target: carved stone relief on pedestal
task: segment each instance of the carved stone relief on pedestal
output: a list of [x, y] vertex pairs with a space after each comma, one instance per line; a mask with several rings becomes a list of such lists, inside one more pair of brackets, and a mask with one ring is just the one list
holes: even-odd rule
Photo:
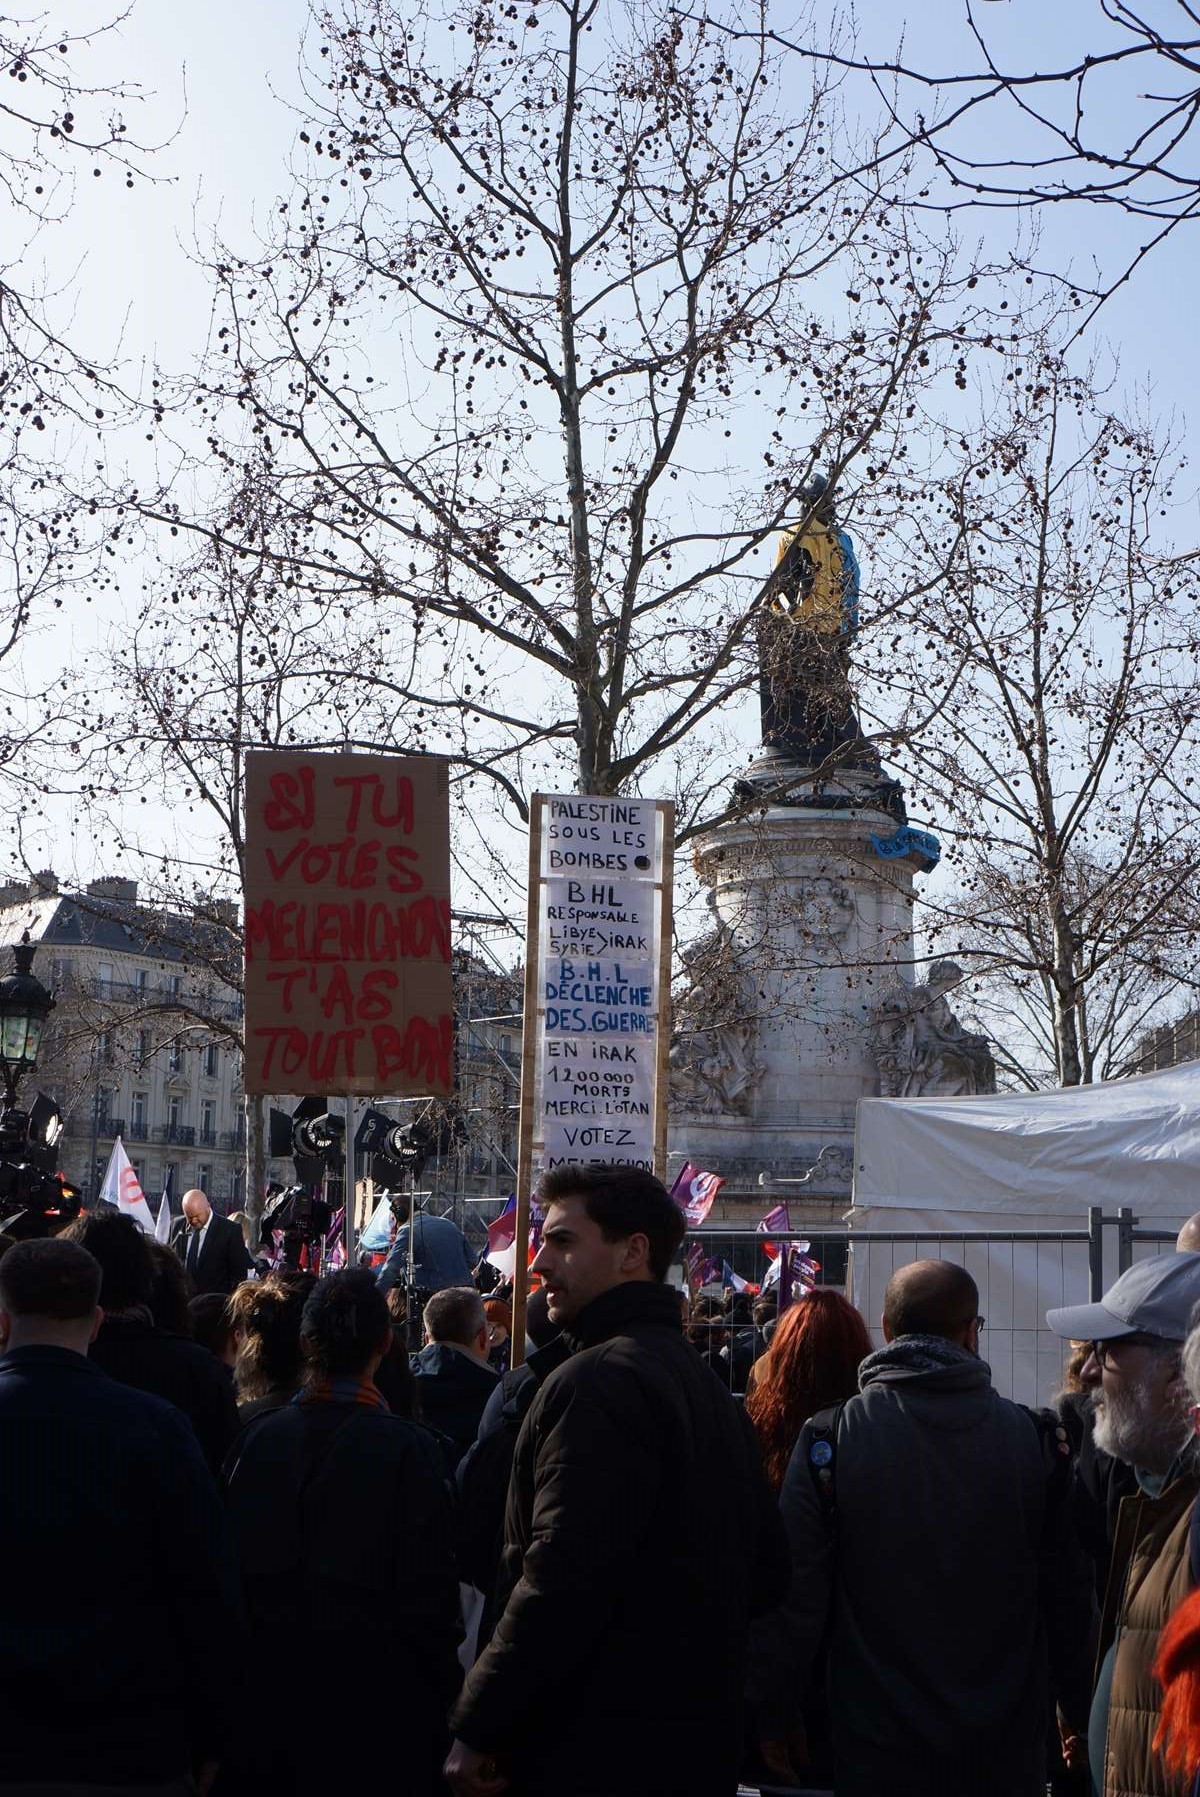
[[950, 1008], [945, 995], [964, 978], [962, 970], [951, 960], [932, 963], [926, 982], [912, 986], [898, 983], [871, 1012], [870, 1045], [879, 1070], [881, 1095], [898, 1097], [949, 1096], [993, 1092], [996, 1088], [995, 1062], [987, 1037], [965, 1030]]
[[703, 1115], [748, 1114], [754, 1089], [762, 1078], [766, 1067], [755, 1051], [757, 1028], [753, 1012], [753, 989], [738, 958], [732, 932], [723, 923], [683, 953], [686, 987], [675, 1003], [675, 1028], [669, 1057], [672, 1101], [682, 1110]]

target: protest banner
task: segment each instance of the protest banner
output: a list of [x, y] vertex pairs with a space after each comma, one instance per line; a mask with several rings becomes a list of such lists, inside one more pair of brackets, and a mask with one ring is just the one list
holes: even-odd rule
[[246, 1090], [253, 1094], [380, 1096], [450, 1096], [454, 1079], [447, 767], [441, 759], [328, 752], [251, 751], [245, 758], [245, 926]]
[[[674, 808], [668, 801], [544, 793], [532, 801], [521, 1092], [518, 1146], [516, 1240], [525, 1240], [532, 1183], [537, 1172], [564, 1164], [603, 1162], [647, 1168], [662, 1178], [666, 1166], [670, 967]], [[519, 1264], [514, 1292], [514, 1351], [523, 1340], [524, 1279]]]

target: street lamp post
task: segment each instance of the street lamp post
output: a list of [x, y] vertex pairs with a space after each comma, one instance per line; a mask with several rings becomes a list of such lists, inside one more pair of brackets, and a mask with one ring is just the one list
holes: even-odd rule
[[35, 949], [26, 930], [21, 942], [13, 947], [15, 971], [0, 980], [0, 1067], [4, 1081], [6, 1110], [15, 1110], [20, 1082], [24, 1074], [36, 1065], [44, 1025], [56, 1001], [31, 971]]

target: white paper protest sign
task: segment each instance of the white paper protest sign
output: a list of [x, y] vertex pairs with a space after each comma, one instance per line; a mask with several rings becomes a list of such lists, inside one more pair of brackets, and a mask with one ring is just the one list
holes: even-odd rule
[[527, 1131], [530, 1170], [599, 1161], [653, 1168], [665, 1152], [665, 990], [670, 924], [669, 898], [673, 808], [660, 801], [575, 795], [541, 795], [537, 799], [530, 906], [536, 921], [536, 1030], [522, 1091], [522, 1128]]

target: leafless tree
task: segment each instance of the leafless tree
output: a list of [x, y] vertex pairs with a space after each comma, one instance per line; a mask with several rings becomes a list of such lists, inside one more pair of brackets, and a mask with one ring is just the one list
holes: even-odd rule
[[[241, 1057], [244, 1051], [241, 904], [244, 872], [243, 757], [247, 748], [324, 746], [353, 734], [354, 689], [328, 673], [329, 635], [341, 608], [333, 595], [294, 603], [275, 561], [205, 549], [200, 555], [150, 578], [131, 628], [117, 627], [105, 652], [76, 675], [76, 697], [92, 694], [69, 755], [43, 754], [43, 777], [86, 815], [118, 864], [137, 870], [146, 900], [145, 928], [180, 960], [186, 972], [179, 991], [92, 1006], [79, 1021], [94, 1032], [119, 1028], [127, 1039], [150, 1021], [161, 1044], [219, 1041]], [[258, 1218], [267, 1167], [261, 1102], [247, 1102], [247, 1207]], [[249, 513], [257, 497], [250, 491], [229, 503]], [[166, 824], [162, 800], [170, 794], [174, 831]]]
[[756, 682], [752, 621], [779, 528], [805, 515], [804, 486], [816, 466], [836, 476], [846, 512], [919, 464], [915, 419], [998, 302], [947, 245], [922, 240], [903, 205], [903, 168], [878, 173], [875, 141], [854, 141], [829, 80], [801, 93], [750, 0], [740, 44], [656, 0], [626, 8], [585, 0], [537, 4], [520, 14], [494, 0], [410, 17], [386, 0], [350, 0], [313, 21], [311, 107], [295, 189], [281, 204], [279, 238], [251, 260], [225, 253], [218, 268], [223, 322], [206, 380], [160, 391], [159, 440], [194, 467], [196, 421], [236, 487], [250, 463], [271, 486], [284, 542], [246, 535], [222, 501], [205, 513], [173, 478], [125, 491], [125, 514], [204, 534], [225, 553], [266, 555], [301, 594], [337, 595], [376, 654], [345, 666], [384, 722], [402, 719], [407, 740], [452, 756], [525, 820], [529, 790], [562, 785], [603, 792], [634, 788], [658, 759], [679, 768], [685, 837], [729, 766], [721, 728]]
[[[822, 68], [865, 76], [881, 113], [900, 133], [887, 152], [898, 157], [919, 146], [933, 183], [923, 202], [945, 212], [1053, 208], [1075, 200], [1124, 215], [1142, 229], [1124, 261], [1089, 285], [1078, 269], [1071, 272], [1079, 294], [1094, 301], [1088, 317], [1176, 230], [1200, 218], [1200, 171], [1196, 159], [1200, 90], [1200, 12], [1191, 0], [1161, 0], [1136, 6], [1128, 0], [1093, 0], [1090, 8], [1077, 8], [1078, 34], [1076, 50], [1047, 67], [1033, 54], [1017, 63], [996, 47], [997, 35], [978, 0], [963, 0], [963, 15], [976, 51], [968, 68], [919, 67], [902, 55], [877, 52], [860, 42], [832, 49], [818, 39], [790, 31], [786, 38], [795, 55]], [[1030, 44], [1037, 45], [1035, 6], [1029, 1]]]
[[[116, 175], [130, 188], [142, 176], [150, 148], [131, 139], [123, 114], [140, 97], [134, 86], [90, 83], [80, 72], [90, 52], [129, 18], [127, 12], [93, 29], [55, 30], [48, 14], [22, 18], [0, 12], [0, 199], [4, 220], [4, 248], [0, 256], [0, 661], [8, 658], [32, 623], [51, 622], [93, 574], [99, 526], [86, 507], [66, 498], [55, 474], [70, 437], [105, 420], [119, 400], [111, 369], [95, 367], [66, 337], [54, 314], [64, 295], [48, 293], [33, 268], [34, 253], [49, 233], [66, 227], [79, 183]], [[0, 766], [8, 778], [25, 778], [24, 755], [31, 733], [63, 721], [53, 689], [30, 693], [21, 670], [4, 689], [5, 719], [0, 731]]]
[[1138, 1032], [1194, 984], [1195, 946], [1200, 930], [1200, 719], [1198, 557], [1195, 548], [1173, 549], [1166, 520], [1174, 508], [1187, 517], [1182, 469], [1173, 451], [1098, 395], [1090, 375], [1072, 373], [1058, 352], [1046, 344], [1005, 351], [982, 424], [960, 438], [960, 470], [940, 488], [948, 575], [893, 641], [888, 685], [897, 700], [913, 689], [938, 716], [938, 727], [898, 736], [912, 784], [950, 839], [950, 895], [925, 902], [934, 948], [967, 962], [992, 1016], [1007, 1015], [1010, 1071], [1071, 1085], [1123, 1070]]

